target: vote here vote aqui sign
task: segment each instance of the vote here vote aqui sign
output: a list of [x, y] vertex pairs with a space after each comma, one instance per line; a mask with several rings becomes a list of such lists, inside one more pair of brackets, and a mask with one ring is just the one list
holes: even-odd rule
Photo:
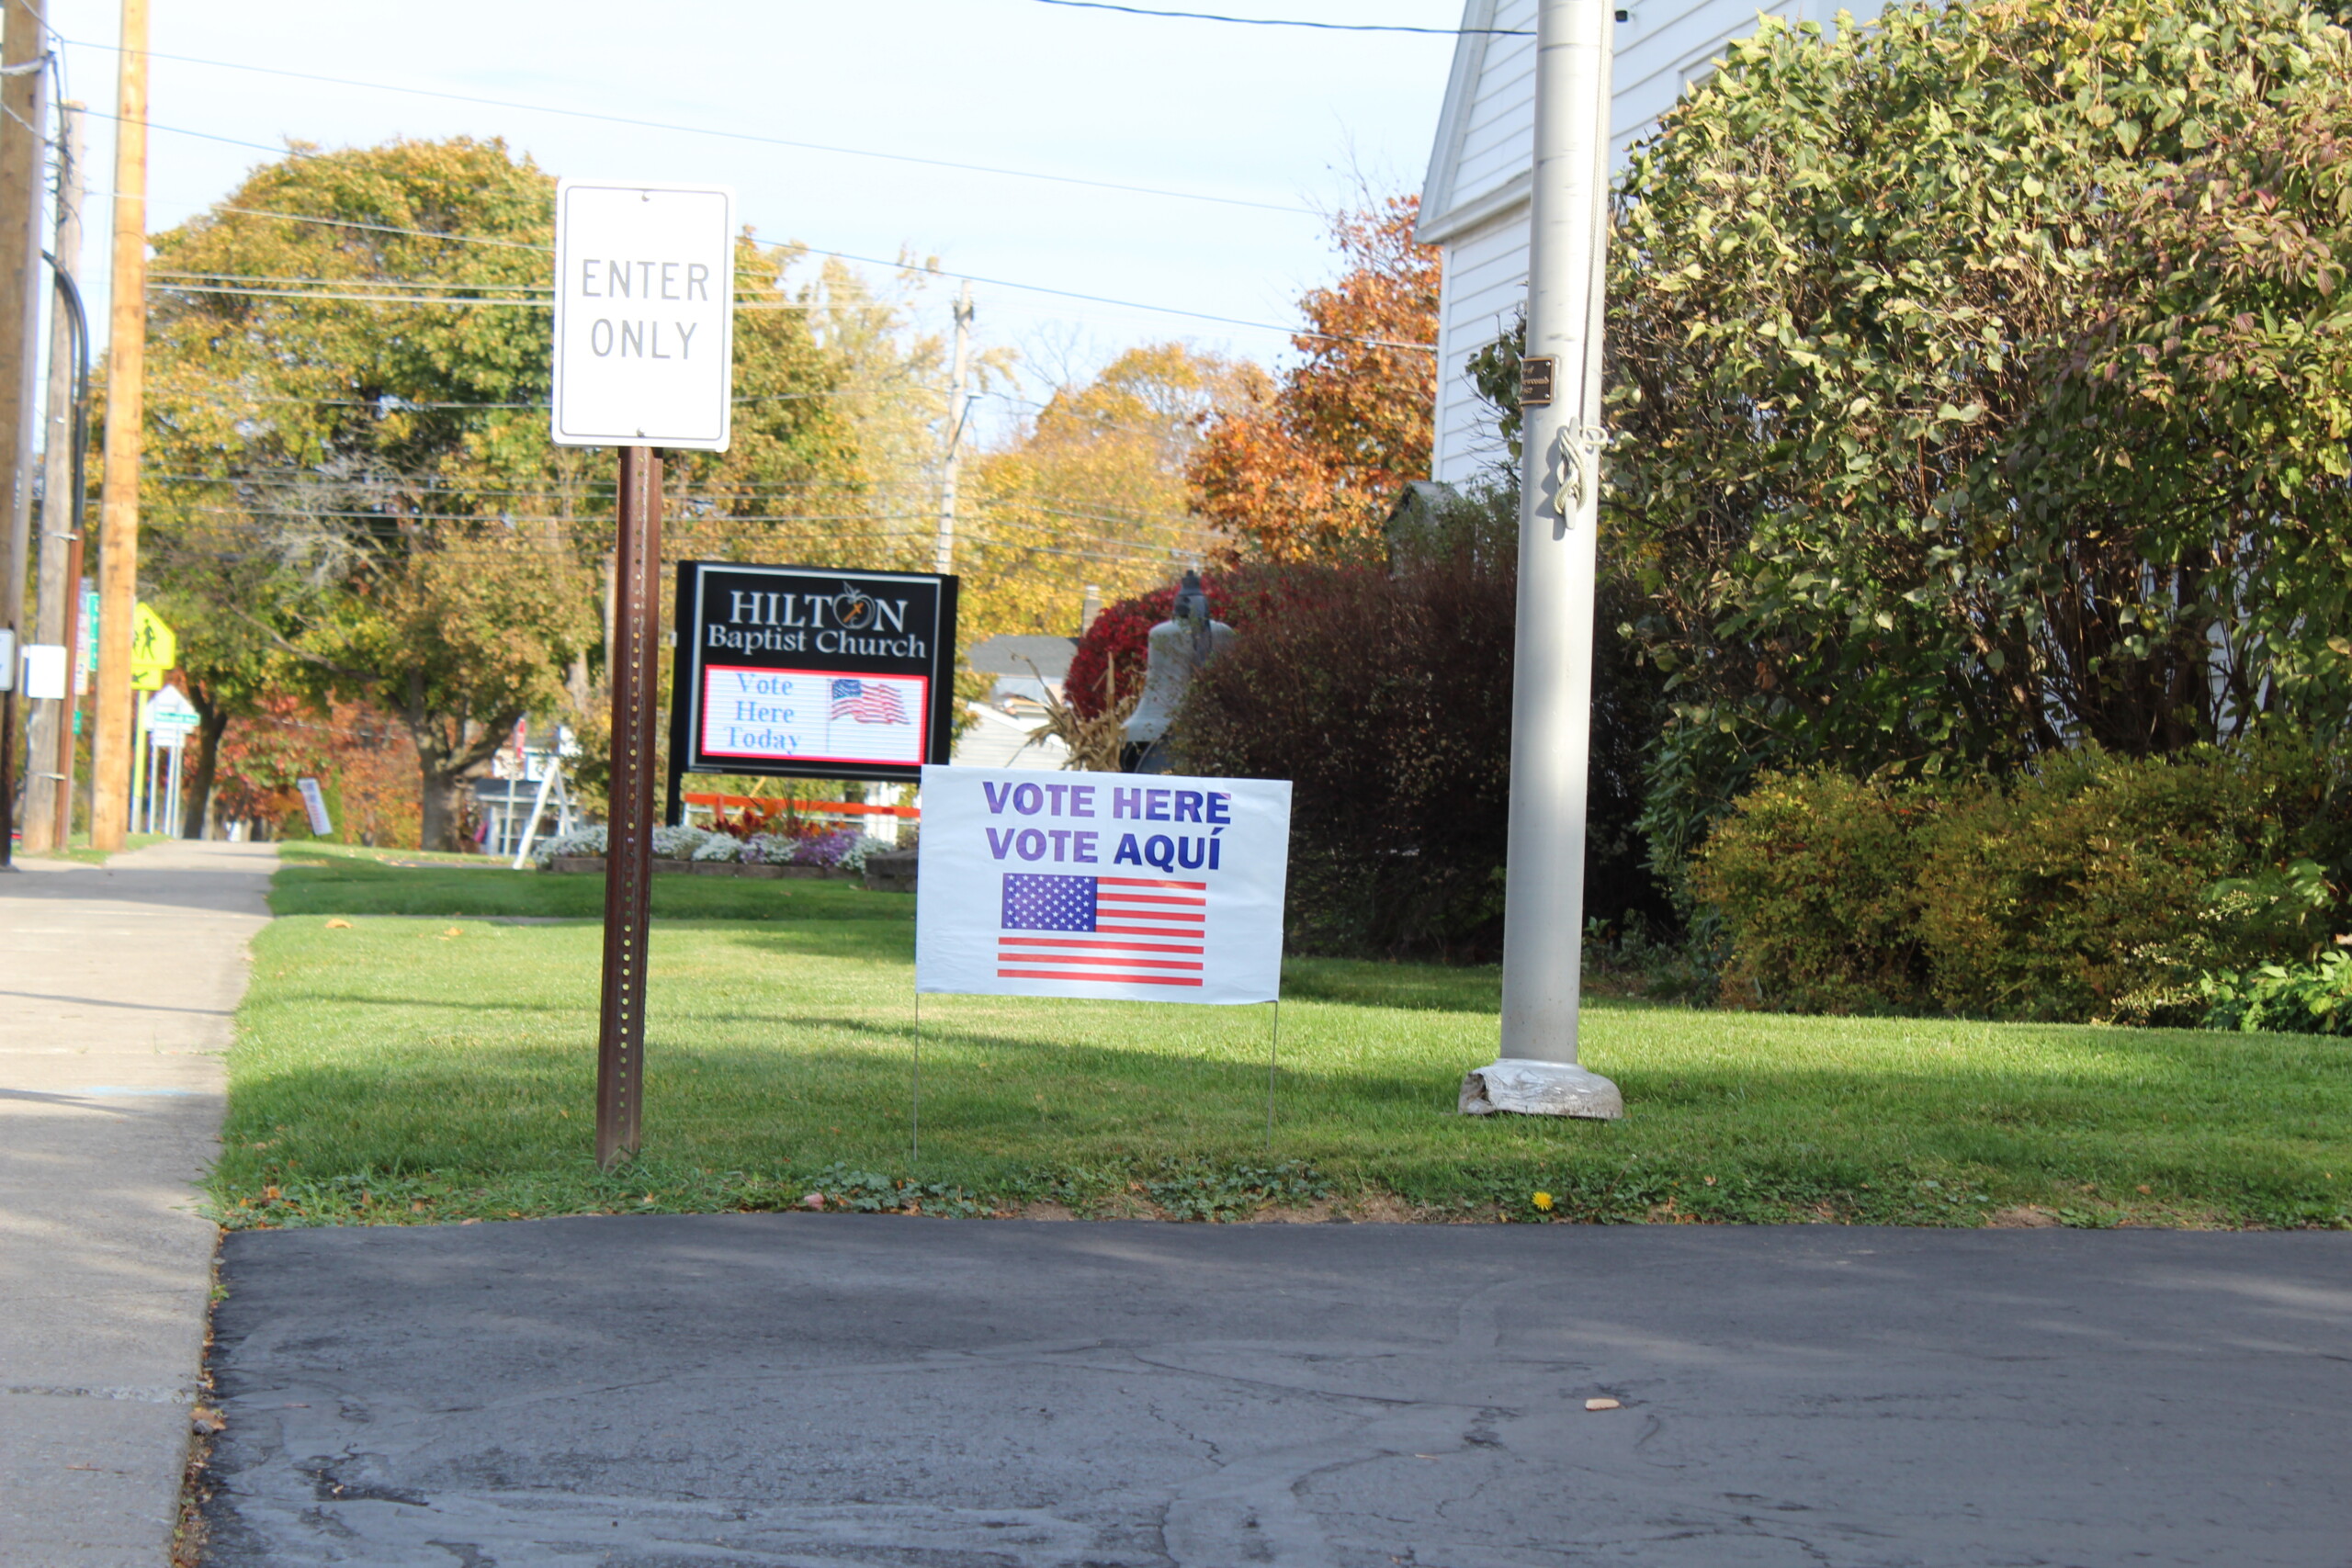
[[725, 188], [564, 180], [558, 185], [552, 431], [556, 445], [725, 450], [730, 438], [734, 231], [732, 195]]
[[922, 991], [1238, 1004], [1279, 999], [1291, 784], [1280, 781], [934, 767], [922, 770], [917, 895], [917, 989]]
[[684, 773], [913, 781], [925, 764], [946, 760], [952, 733], [957, 580], [952, 576], [686, 561], [678, 568], [672, 748]]

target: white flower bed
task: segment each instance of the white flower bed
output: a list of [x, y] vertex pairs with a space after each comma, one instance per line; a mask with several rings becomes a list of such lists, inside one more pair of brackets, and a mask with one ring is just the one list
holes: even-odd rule
[[[893, 851], [896, 845], [846, 829], [808, 840], [786, 834], [761, 833], [741, 841], [725, 833], [684, 825], [656, 828], [652, 834], [652, 850], [657, 859], [775, 865], [797, 864], [825, 866], [860, 876], [869, 855]], [[609, 843], [606, 828], [596, 825], [545, 840], [533, 846], [532, 859], [544, 871], [558, 858], [605, 856]]]
[[651, 838], [653, 852], [658, 859], [693, 860], [707, 840], [727, 837], [688, 825], [655, 827]]
[[606, 829], [602, 825], [581, 829], [539, 841], [533, 849], [533, 861], [542, 870], [548, 869], [555, 859], [575, 857], [603, 857], [607, 852]]

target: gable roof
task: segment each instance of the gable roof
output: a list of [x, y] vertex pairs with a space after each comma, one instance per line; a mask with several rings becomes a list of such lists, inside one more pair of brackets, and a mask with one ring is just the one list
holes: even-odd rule
[[1466, 0], [1422, 193], [1417, 236], [1423, 243], [1438, 243], [1527, 198], [1532, 186], [1532, 167], [1519, 171], [1500, 186], [1484, 190], [1458, 188], [1464, 150], [1490, 58], [1499, 48], [1530, 47], [1516, 39], [1498, 38], [1492, 31], [1506, 0]]

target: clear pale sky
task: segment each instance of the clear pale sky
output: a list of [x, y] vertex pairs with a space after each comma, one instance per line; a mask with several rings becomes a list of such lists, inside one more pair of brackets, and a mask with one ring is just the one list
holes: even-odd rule
[[[153, 0], [150, 230], [167, 228], [220, 198], [288, 137], [339, 147], [410, 137], [499, 136], [556, 175], [732, 185], [741, 216], [763, 236], [887, 260], [907, 245], [956, 272], [1272, 323], [1294, 321], [1295, 296], [1333, 271], [1321, 211], [1350, 200], [1361, 176], [1382, 191], [1419, 187], [1453, 50], [1449, 37], [1351, 34], [1133, 17], [1012, 0], [674, 0], [662, 5], [524, 0]], [[983, 283], [975, 286], [981, 341], [1023, 350], [1033, 392], [1064, 356], [1086, 369], [1128, 344], [1175, 337], [1272, 363], [1287, 351], [1283, 333], [1076, 301]], [[219, 62], [1271, 204], [1272, 210], [888, 162], [191, 63]], [[51, 22], [63, 37], [67, 94], [89, 105], [92, 190], [110, 190], [119, 11], [112, 0], [51, 0]], [[1142, 0], [1138, 3], [1260, 16], [1449, 28], [1460, 20], [1457, 0]], [[102, 333], [110, 202], [93, 199], [82, 273]], [[927, 310], [944, 323], [950, 284], [932, 289]]]

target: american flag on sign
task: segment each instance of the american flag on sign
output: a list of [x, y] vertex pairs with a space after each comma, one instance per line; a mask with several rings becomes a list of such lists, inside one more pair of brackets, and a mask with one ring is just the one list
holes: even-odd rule
[[1207, 884], [1201, 882], [1103, 876], [1008, 873], [1003, 875], [998, 977], [1200, 987], [1205, 971]]
[[847, 717], [862, 724], [894, 724], [905, 722], [906, 714], [897, 692], [888, 685], [854, 679], [834, 679], [831, 683], [831, 716], [836, 720]]

